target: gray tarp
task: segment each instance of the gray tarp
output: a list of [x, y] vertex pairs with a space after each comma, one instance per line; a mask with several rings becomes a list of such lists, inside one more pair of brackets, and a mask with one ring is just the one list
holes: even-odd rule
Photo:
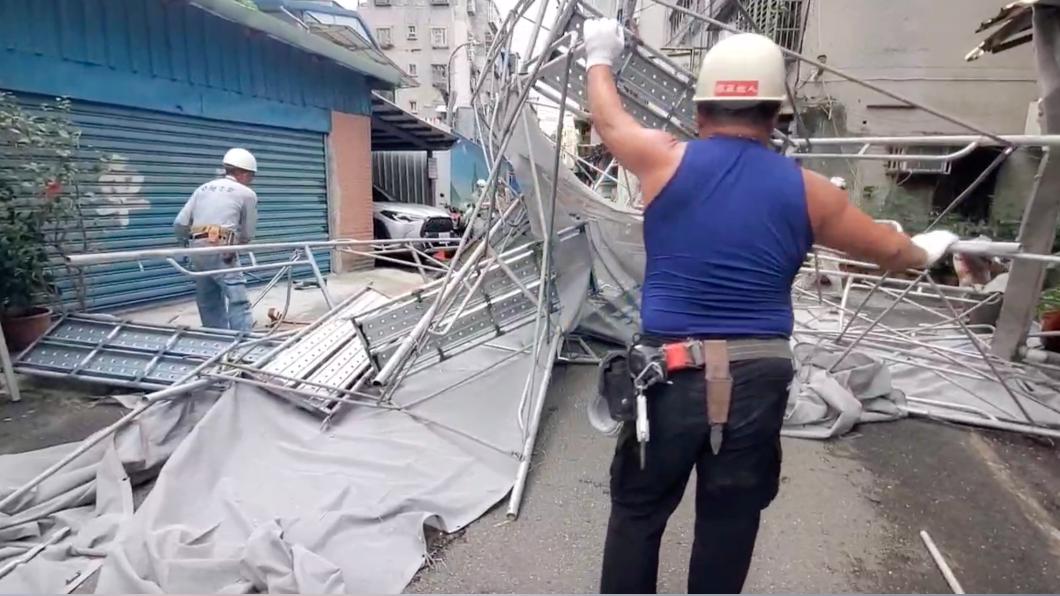
[[[531, 358], [534, 325], [530, 324], [451, 358], [414, 371], [402, 380], [392, 399], [408, 412], [352, 407], [324, 431], [318, 419], [257, 389], [239, 385], [226, 392], [162, 471], [155, 489], [122, 532], [121, 541], [106, 560], [98, 590], [102, 592], [200, 592], [257, 590], [275, 592], [400, 592], [422, 564], [425, 553], [423, 524], [454, 532], [478, 517], [512, 489], [538, 392], [523, 400], [524, 381], [532, 374], [534, 387], [540, 387], [552, 365], [555, 346], [543, 348], [536, 362]], [[572, 328], [588, 285], [587, 239], [582, 234], [554, 247], [561, 311], [552, 333]]]
[[798, 344], [794, 350], [798, 373], [792, 384], [783, 431], [786, 436], [813, 439], [824, 439], [842, 435], [851, 430], [858, 423], [894, 420], [904, 416], [900, 407], [905, 405], [904, 395], [893, 388], [889, 371], [885, 364], [859, 352], [854, 352], [840, 360], [843, 348], [822, 345]]
[[[227, 391], [162, 471], [157, 484], [106, 561], [98, 588], [100, 592], [193, 592], [248, 591], [320, 593], [400, 591], [424, 561], [423, 523], [448, 531], [460, 529], [502, 498], [512, 485], [518, 463], [513, 457], [400, 412], [355, 407], [328, 429], [322, 431], [320, 420], [256, 388], [238, 385]], [[529, 369], [529, 358], [511, 359], [479, 378], [474, 391], [454, 389], [413, 408], [467, 432], [485, 436], [514, 453], [522, 448], [514, 414], [519, 393], [503, 390], [511, 378], [522, 378]], [[510, 355], [509, 350], [471, 351], [444, 363], [449, 373], [463, 374]], [[448, 375], [434, 368], [421, 373], [421, 386], [401, 393], [400, 400], [412, 400], [443, 384]]]
[[[0, 566], [29, 546], [41, 543], [62, 528], [71, 528], [72, 535], [0, 579], [0, 593], [32, 592], [41, 593], [62, 592], [67, 581], [105, 554], [119, 529], [133, 514], [132, 480], [153, 476], [214, 401], [215, 393], [205, 393], [155, 405], [125, 428], [88, 451], [41, 485], [7, 508], [8, 513], [0, 514]], [[0, 499], [70, 452], [78, 444], [65, 444], [29, 453], [0, 456]]]

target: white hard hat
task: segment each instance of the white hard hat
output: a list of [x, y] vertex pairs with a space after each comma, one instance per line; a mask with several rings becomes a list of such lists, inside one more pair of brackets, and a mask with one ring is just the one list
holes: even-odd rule
[[257, 169], [256, 158], [248, 150], [236, 147], [228, 150], [225, 154], [222, 161], [223, 165], [229, 166], [256, 173]]
[[721, 102], [750, 105], [762, 101], [783, 101], [786, 97], [786, 72], [784, 58], [779, 46], [769, 38], [759, 34], [743, 33], [724, 38], [713, 46], [703, 58], [693, 100], [697, 102]]
[[485, 180], [480, 179], [476, 181], [476, 186], [480, 188], [485, 188], [486, 184]]
[[604, 397], [597, 393], [589, 403], [587, 409], [588, 418], [592, 427], [596, 430], [608, 436], [614, 436], [618, 434], [622, 427], [622, 423], [613, 419], [611, 416], [608, 404]]
[[835, 186], [840, 189], [847, 189], [847, 181], [842, 177], [836, 176], [831, 178], [830, 177], [830, 182]]

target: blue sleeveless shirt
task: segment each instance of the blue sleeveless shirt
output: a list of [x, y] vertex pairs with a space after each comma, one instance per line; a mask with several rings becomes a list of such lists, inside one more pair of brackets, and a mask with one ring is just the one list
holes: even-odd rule
[[793, 328], [791, 285], [813, 241], [801, 168], [793, 161], [752, 140], [732, 137], [713, 137], [689, 142], [679, 168], [644, 212], [643, 233], [647, 258], [641, 312], [644, 333], [668, 337], [789, 337]]

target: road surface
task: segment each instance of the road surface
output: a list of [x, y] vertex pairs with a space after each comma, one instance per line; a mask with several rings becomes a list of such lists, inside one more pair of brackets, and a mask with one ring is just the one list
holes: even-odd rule
[[[926, 421], [908, 420], [860, 426], [849, 436], [829, 442], [785, 440], [781, 495], [766, 512], [746, 592], [827, 593], [850, 592], [950, 592], [918, 536], [921, 529], [929, 532], [968, 592], [1059, 592], [1060, 586], [1060, 450], [1013, 435], [990, 434]], [[454, 537], [438, 537], [431, 562], [408, 587], [409, 592], [461, 592], [585, 593], [595, 591], [608, 511], [608, 467], [612, 442], [591, 432], [583, 411], [596, 383], [592, 366], [558, 366], [520, 520], [507, 523], [501, 505]], [[691, 499], [686, 497], [666, 532], [661, 560], [659, 592], [684, 592], [693, 516]]]

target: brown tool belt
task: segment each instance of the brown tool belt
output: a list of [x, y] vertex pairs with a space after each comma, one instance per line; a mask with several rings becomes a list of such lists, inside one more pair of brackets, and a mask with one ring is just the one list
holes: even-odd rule
[[206, 239], [212, 244], [216, 244], [223, 245], [232, 244], [235, 238], [235, 234], [233, 230], [217, 225], [204, 225], [192, 227], [190, 236], [192, 240]]

